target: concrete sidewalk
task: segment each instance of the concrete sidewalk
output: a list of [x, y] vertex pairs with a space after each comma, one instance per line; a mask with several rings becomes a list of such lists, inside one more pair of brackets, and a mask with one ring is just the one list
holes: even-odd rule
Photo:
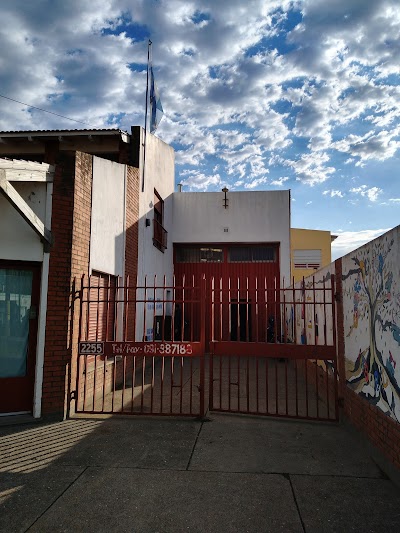
[[361, 442], [341, 425], [225, 415], [211, 415], [211, 421], [130, 418], [94, 419], [74, 419], [58, 423], [0, 428], [0, 532], [17, 532], [211, 532], [400, 532], [400, 491], [378, 468]]

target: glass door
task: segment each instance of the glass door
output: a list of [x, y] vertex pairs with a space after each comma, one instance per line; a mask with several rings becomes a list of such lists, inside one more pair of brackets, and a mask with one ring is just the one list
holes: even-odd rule
[[37, 321], [40, 273], [39, 267], [25, 264], [6, 264], [1, 261], [0, 266], [0, 413], [21, 412], [32, 411], [33, 405], [33, 393], [36, 353]]

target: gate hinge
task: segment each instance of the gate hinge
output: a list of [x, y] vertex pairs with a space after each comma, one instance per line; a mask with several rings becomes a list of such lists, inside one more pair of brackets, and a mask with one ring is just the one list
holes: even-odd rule
[[71, 391], [70, 394], [70, 400], [76, 400], [77, 395], [76, 393], [77, 391], [75, 390], [73, 391]]
[[341, 293], [339, 292], [335, 292], [334, 297], [335, 297], [335, 301], [340, 302], [341, 300]]

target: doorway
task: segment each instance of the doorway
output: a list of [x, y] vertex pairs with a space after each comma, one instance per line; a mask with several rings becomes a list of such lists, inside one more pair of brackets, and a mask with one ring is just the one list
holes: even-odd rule
[[35, 374], [38, 316], [41, 265], [36, 263], [0, 261], [0, 414], [9, 413], [32, 412]]
[[252, 340], [251, 318], [251, 301], [247, 303], [245, 299], [240, 299], [238, 306], [237, 300], [232, 300], [230, 316], [230, 341], [236, 341], [249, 342]]

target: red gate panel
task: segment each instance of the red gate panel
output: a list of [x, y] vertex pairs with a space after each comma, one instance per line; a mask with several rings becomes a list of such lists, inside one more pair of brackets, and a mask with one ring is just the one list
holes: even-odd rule
[[113, 285], [102, 281], [96, 276], [92, 279], [82, 278], [78, 301], [80, 306], [77, 382], [73, 397], [75, 401], [75, 412], [97, 414], [106, 413], [119, 414], [203, 416], [205, 409], [204, 368], [204, 327], [197, 330], [192, 326], [186, 327], [187, 322], [197, 318], [200, 324], [205, 324], [205, 285], [183, 286], [167, 285], [165, 277], [162, 283], [157, 283], [156, 277], [151, 284], [146, 278], [143, 286], [131, 285], [128, 278]]
[[[129, 280], [99, 287], [99, 281], [82, 279], [78, 300], [80, 307], [77, 383], [74, 394], [76, 412], [95, 413], [204, 416], [208, 402], [209, 410], [323, 420], [338, 420], [334, 278], [325, 279], [318, 283], [302, 283], [286, 288], [280, 287], [279, 280], [244, 276], [245, 267], [241, 275], [231, 278], [225, 276], [197, 279], [202, 274], [183, 275], [170, 285], [145, 278], [143, 286], [131, 285]], [[205, 349], [210, 352], [208, 374], [205, 373]], [[100, 328], [98, 317], [105, 311], [106, 320]], [[206, 334], [210, 342], [206, 347]]]
[[313, 281], [307, 285], [303, 282], [288, 288], [280, 288], [278, 283], [268, 284], [265, 278], [261, 282], [256, 278], [246, 281], [244, 288], [239, 280], [214, 280], [210, 290], [211, 312], [209, 410], [322, 420], [338, 420], [336, 352], [336, 333], [334, 287], [334, 277], [317, 284]]

